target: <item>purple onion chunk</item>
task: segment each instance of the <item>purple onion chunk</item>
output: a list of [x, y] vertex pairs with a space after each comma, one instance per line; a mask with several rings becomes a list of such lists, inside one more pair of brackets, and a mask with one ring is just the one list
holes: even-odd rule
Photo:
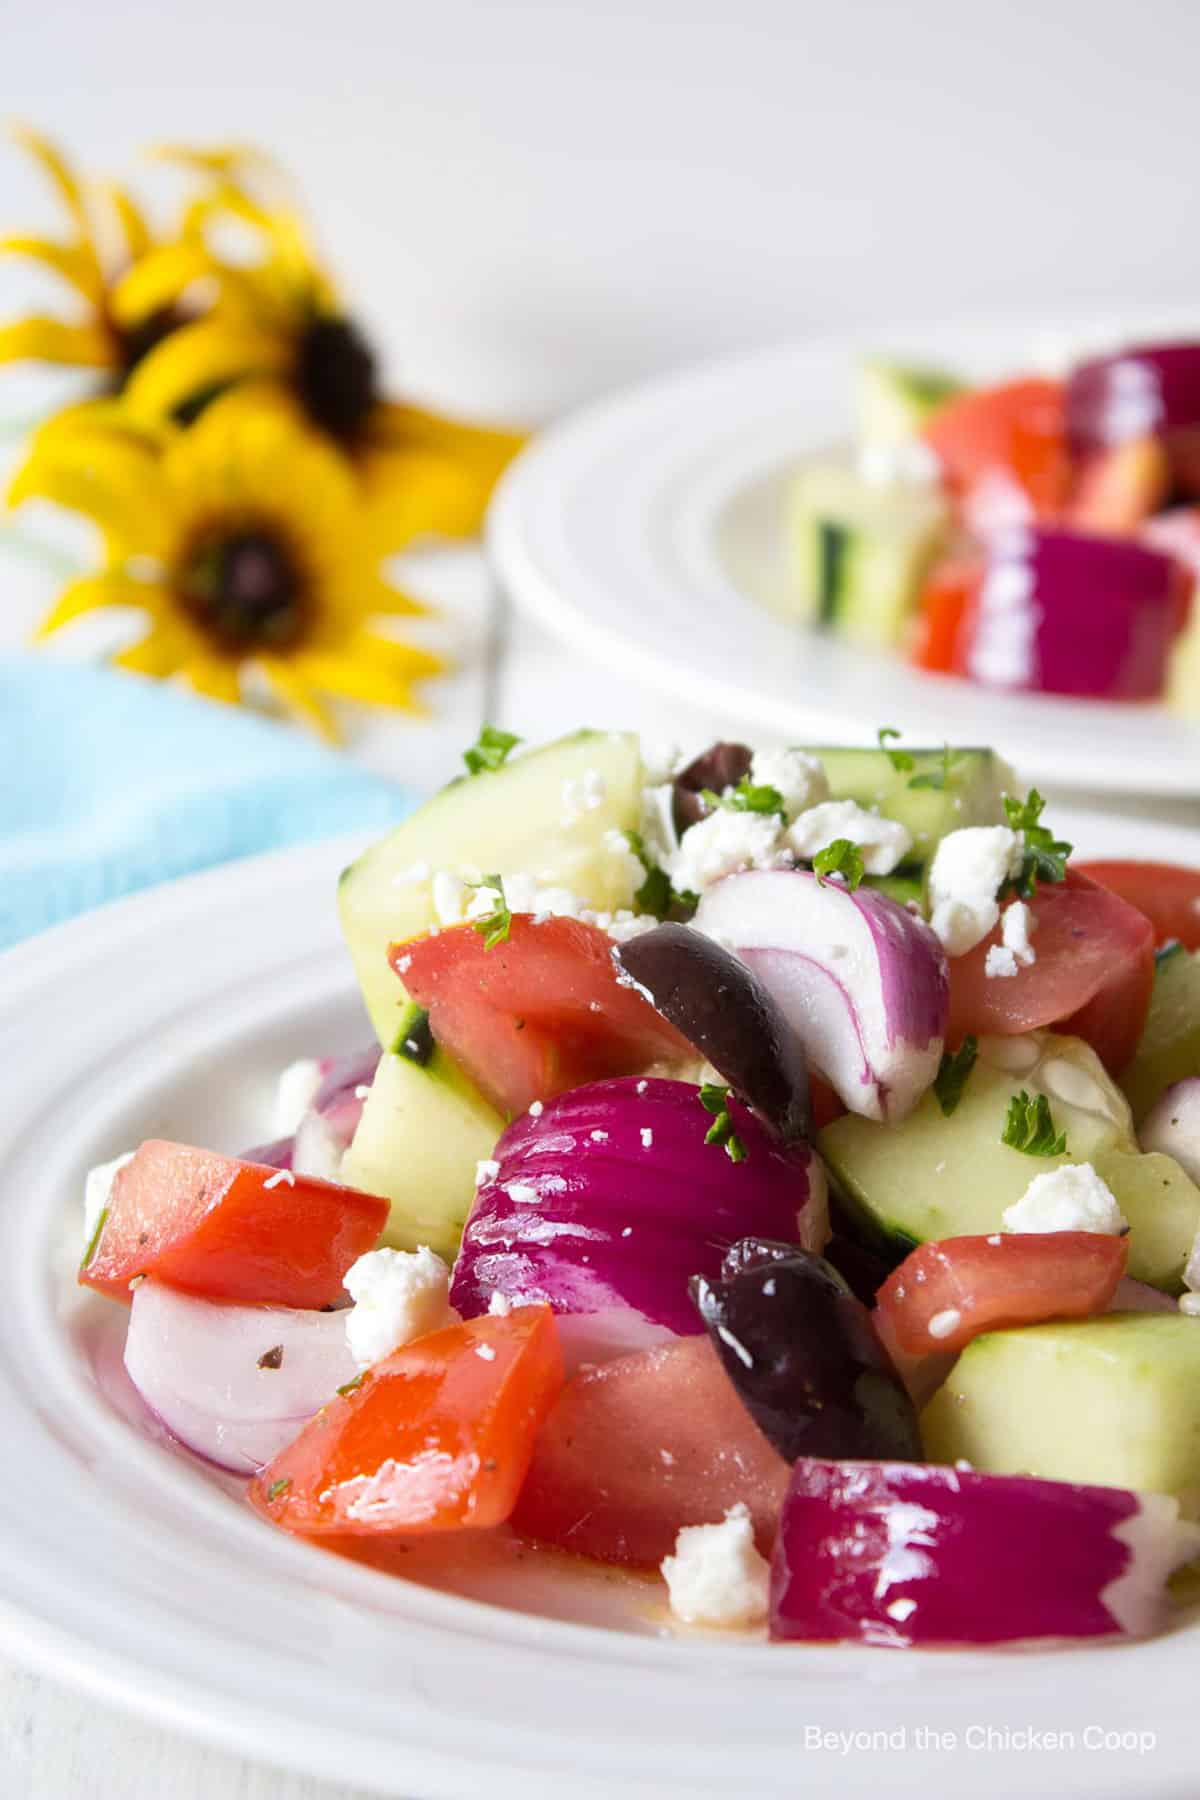
[[1169, 1496], [911, 1463], [798, 1461], [784, 1505], [771, 1571], [770, 1628], [771, 1638], [821, 1642], [853, 1641], [881, 1647], [998, 1645], [1146, 1635], [1163, 1623], [1169, 1574], [1200, 1553], [1200, 1527], [1180, 1522], [1178, 1502]]
[[1072, 452], [1078, 456], [1148, 436], [1164, 437], [1173, 432], [1200, 426], [1200, 343], [1130, 347], [1118, 353], [1086, 360], [1074, 369], [1067, 382], [1065, 400], [1067, 429]]
[[810, 1065], [821, 1073], [852, 1112], [894, 1124], [910, 1112], [937, 1075], [948, 1015], [949, 975], [943, 947], [924, 920], [884, 894], [862, 886], [855, 890], [802, 869], [736, 873], [714, 884], [703, 896], [693, 924], [732, 949], [763, 982], [803, 1043]]
[[921, 1460], [922, 1452], [916, 1412], [901, 1379], [875, 1334], [869, 1311], [852, 1293], [840, 1274], [819, 1255], [749, 1238], [731, 1248], [718, 1279], [694, 1278], [691, 1292], [723, 1367], [748, 1412], [776, 1450], [790, 1463], [801, 1457]]
[[750, 1234], [818, 1250], [828, 1234], [825, 1175], [819, 1160], [807, 1145], [783, 1146], [737, 1100], [729, 1103], [734, 1129], [745, 1147], [745, 1161], [733, 1162], [721, 1145], [704, 1142], [712, 1120], [691, 1083], [628, 1077], [587, 1085], [547, 1102], [539, 1115], [524, 1114], [506, 1130], [495, 1150], [495, 1167], [478, 1188], [452, 1279], [451, 1302], [465, 1318], [486, 1313], [495, 1294], [510, 1303], [545, 1301], [559, 1314], [567, 1360], [600, 1360], [704, 1329], [688, 1295], [694, 1273], [716, 1278], [728, 1246]]

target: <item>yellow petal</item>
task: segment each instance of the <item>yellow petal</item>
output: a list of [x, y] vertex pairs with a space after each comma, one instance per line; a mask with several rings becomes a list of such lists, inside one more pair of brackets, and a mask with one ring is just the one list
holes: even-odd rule
[[474, 471], [485, 481], [494, 482], [528, 440], [528, 434], [501, 428], [476, 425], [447, 418], [425, 409], [405, 404], [385, 403], [376, 410], [371, 422], [371, 437], [382, 448], [418, 448], [437, 452]]
[[80, 431], [54, 439], [35, 449], [18, 469], [8, 489], [8, 504], [14, 507], [32, 498], [43, 499], [84, 514], [98, 525], [109, 542], [112, 561], [136, 555], [162, 559], [170, 547], [175, 522], [156, 459], [141, 446], [111, 434]]
[[111, 313], [117, 324], [123, 327], [136, 326], [155, 313], [177, 302], [184, 291], [196, 281], [213, 274], [214, 261], [203, 244], [194, 240], [161, 245], [145, 254], [113, 286], [109, 300]]
[[133, 262], [144, 256], [150, 248], [152, 241], [151, 233], [144, 215], [128, 189], [121, 184], [107, 183], [103, 190], [115, 214], [121, 230], [128, 259]]
[[53, 144], [39, 133], [22, 124], [15, 124], [10, 129], [12, 138], [38, 162], [75, 222], [81, 238], [89, 244], [91, 239], [91, 225], [81, 187], [65, 159]]
[[179, 669], [186, 655], [186, 647], [176, 632], [168, 628], [156, 627], [140, 640], [113, 655], [109, 660], [115, 665], [129, 671], [157, 678], [169, 676]]
[[99, 327], [91, 325], [73, 325], [50, 317], [31, 317], [0, 327], [0, 362], [34, 361], [89, 367], [109, 367], [116, 362], [116, 347], [109, 335]]
[[214, 656], [197, 655], [191, 658], [182, 670], [186, 682], [197, 692], [209, 698], [231, 705], [240, 705], [242, 697], [237, 665]]
[[429, 678], [444, 672], [447, 667], [446, 658], [423, 647], [367, 631], [356, 634], [348, 649], [353, 656], [364, 663], [377, 665], [391, 675], [404, 680]]
[[151, 159], [171, 162], [181, 167], [209, 175], [233, 176], [238, 170], [257, 167], [278, 174], [280, 166], [268, 153], [252, 145], [235, 143], [205, 147], [166, 142], [151, 147], [147, 154]]
[[120, 569], [110, 569], [100, 574], [81, 578], [64, 588], [51, 608], [39, 622], [34, 633], [36, 639], [46, 638], [66, 624], [88, 612], [109, 607], [135, 607], [154, 610], [160, 606], [164, 597], [161, 590], [147, 583], [137, 581]]
[[264, 333], [208, 318], [173, 332], [144, 357], [131, 374], [123, 393], [132, 414], [150, 419], [168, 417], [187, 402], [217, 387], [254, 375], [283, 371], [291, 351], [287, 344]]
[[278, 657], [262, 657], [259, 663], [269, 681], [286, 705], [327, 741], [337, 743], [341, 735], [335, 720], [305, 679], [289, 661]]
[[67, 244], [35, 236], [14, 235], [0, 238], [0, 254], [10, 254], [35, 260], [52, 271], [76, 290], [93, 305], [102, 304], [103, 286], [93, 257], [77, 244]]
[[30, 454], [46, 450], [63, 439], [88, 433], [122, 436], [149, 453], [161, 450], [178, 429], [170, 424], [133, 418], [120, 397], [96, 397], [65, 406], [38, 425], [30, 444]]
[[479, 532], [492, 488], [492, 479], [480, 479], [472, 469], [464, 467], [440, 453], [419, 449], [371, 449], [364, 454], [362, 465], [363, 487], [374, 538], [382, 552], [396, 551], [424, 536], [473, 537]]
[[295, 665], [300, 675], [322, 690], [348, 699], [419, 713], [426, 710], [404, 678], [376, 661], [361, 659], [350, 652], [341, 653], [306, 650], [296, 656]]

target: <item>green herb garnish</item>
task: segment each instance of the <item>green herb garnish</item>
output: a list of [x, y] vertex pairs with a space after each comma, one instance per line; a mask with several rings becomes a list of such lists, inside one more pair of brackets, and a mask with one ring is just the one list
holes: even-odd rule
[[815, 854], [812, 864], [813, 870], [820, 882], [834, 875], [840, 876], [850, 892], [854, 892], [864, 878], [864, 863], [860, 848], [848, 839], [838, 838]]
[[912, 771], [915, 767], [915, 761], [911, 753], [901, 750], [888, 749], [887, 739], [900, 739], [901, 733], [896, 728], [884, 727], [879, 729], [877, 736], [879, 747], [887, 757], [893, 769], [899, 772]]
[[502, 768], [514, 747], [523, 740], [518, 736], [484, 723], [481, 729], [476, 744], [463, 753], [463, 759], [470, 774], [475, 775], [484, 772], [494, 772]]
[[949, 1117], [956, 1109], [960, 1101], [968, 1078], [977, 1060], [977, 1038], [967, 1034], [957, 1052], [943, 1054], [933, 1085], [933, 1089], [944, 1116]]
[[337, 1396], [346, 1396], [361, 1387], [365, 1378], [365, 1371], [360, 1371], [358, 1374], [336, 1389]]
[[80, 1268], [86, 1268], [92, 1259], [97, 1247], [107, 1221], [109, 1208], [105, 1207], [101, 1212], [97, 1220], [94, 1230], [81, 1259]]
[[955, 770], [961, 758], [960, 753], [953, 751], [949, 744], [944, 744], [939, 769], [914, 775], [908, 782], [909, 789], [929, 789], [943, 792], [950, 784]]
[[653, 862], [639, 833], [630, 829], [625, 834], [630, 849], [642, 864], [646, 878], [634, 895], [634, 904], [638, 912], [663, 920], [674, 914], [694, 912], [699, 902], [698, 896], [673, 890], [666, 871]]
[[783, 796], [777, 788], [766, 784], [755, 785], [745, 776], [722, 796], [711, 789], [700, 789], [700, 798], [712, 809], [722, 807], [728, 810], [766, 815], [777, 813], [783, 816], [786, 812]]
[[707, 1082], [700, 1089], [699, 1095], [700, 1103], [708, 1113], [714, 1115], [713, 1124], [709, 1127], [704, 1140], [707, 1145], [722, 1145], [731, 1161], [738, 1163], [746, 1160], [747, 1154], [744, 1144], [734, 1130], [733, 1121], [728, 1108], [728, 1086]]
[[488, 951], [509, 938], [512, 916], [506, 900], [502, 878], [498, 873], [484, 876], [478, 883], [473, 884], [476, 888], [494, 890], [498, 896], [498, 900], [490, 913], [472, 921], [473, 928], [484, 937], [484, 950]]
[[1035, 787], [1023, 802], [1008, 795], [1004, 795], [1004, 807], [1010, 828], [1023, 832], [1025, 843], [1021, 869], [1008, 885], [1026, 899], [1034, 894], [1039, 880], [1051, 883], [1061, 883], [1065, 878], [1065, 864], [1073, 849], [1071, 844], [1055, 839], [1051, 831], [1039, 822], [1046, 802]]
[[1002, 1143], [1027, 1155], [1052, 1158], [1067, 1152], [1066, 1133], [1056, 1133], [1047, 1097], [1043, 1093], [1033, 1097], [1022, 1090], [1010, 1099], [1001, 1139]]
[[290, 1477], [281, 1477], [270, 1484], [267, 1491], [267, 1501], [271, 1502], [285, 1495], [292, 1488], [292, 1481]]

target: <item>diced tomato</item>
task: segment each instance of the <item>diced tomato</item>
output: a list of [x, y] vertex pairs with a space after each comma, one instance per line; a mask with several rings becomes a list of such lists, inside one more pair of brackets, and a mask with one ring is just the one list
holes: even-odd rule
[[1122, 860], [1085, 862], [1077, 865], [1078, 870], [1134, 907], [1151, 922], [1158, 946], [1175, 940], [1191, 951], [1200, 949], [1200, 870], [1162, 863]]
[[563, 916], [539, 922], [525, 914], [513, 916], [507, 940], [487, 949], [482, 935], [470, 924], [391, 947], [393, 966], [403, 963], [403, 980], [410, 996], [428, 1011], [432, 1034], [499, 1111], [514, 1115], [532, 1104], [586, 1083], [640, 1071], [656, 1061], [684, 1062], [695, 1057], [691, 1045], [632, 987], [618, 983], [612, 940], [597, 927]]
[[252, 1483], [247, 1497], [258, 1512], [287, 1530], [303, 1536], [428, 1533], [494, 1527], [508, 1518], [527, 1471], [536, 1433], [563, 1385], [563, 1366], [553, 1315], [548, 1306], [527, 1306], [505, 1317], [484, 1316], [448, 1327], [404, 1346], [366, 1372], [361, 1383], [337, 1394]]
[[117, 1175], [102, 1224], [79, 1272], [79, 1281], [128, 1304], [130, 1281], [144, 1274], [205, 1298], [316, 1309], [342, 1298], [344, 1274], [360, 1255], [373, 1248], [388, 1218], [389, 1201], [334, 1183], [169, 1142], [149, 1140]]
[[976, 562], [959, 561], [944, 564], [931, 573], [923, 589], [909, 653], [911, 660], [920, 667], [937, 672], [951, 672], [956, 666], [956, 652], [963, 622], [980, 577], [980, 565]]
[[1134, 439], [1088, 458], [1078, 470], [1066, 514], [1067, 522], [1075, 529], [1106, 534], [1132, 534], [1140, 524], [1163, 506], [1169, 495], [1171, 480], [1169, 457], [1160, 438]]
[[1143, 914], [1071, 866], [1064, 883], [1041, 883], [1029, 904], [1037, 920], [1033, 940], [1037, 961], [1006, 978], [986, 975], [986, 951], [1001, 938], [999, 926], [969, 954], [951, 959], [949, 1040], [956, 1045], [967, 1034], [1013, 1035], [1049, 1025], [1089, 1041], [1111, 1074], [1118, 1074], [1133, 1056], [1145, 1024], [1154, 977], [1154, 930]]
[[979, 1333], [1056, 1319], [1088, 1317], [1107, 1310], [1126, 1267], [1127, 1240], [1097, 1232], [1061, 1232], [958, 1237], [919, 1245], [890, 1276], [878, 1292], [877, 1306], [882, 1332], [911, 1357], [961, 1350]]
[[512, 1523], [527, 1536], [607, 1562], [654, 1567], [670, 1552], [681, 1526], [719, 1521], [729, 1507], [743, 1500], [751, 1511], [760, 1548], [770, 1551], [791, 1469], [752, 1422], [705, 1336], [696, 1335], [584, 1370], [569, 1382], [541, 1432]]
[[925, 438], [938, 456], [946, 483], [959, 500], [967, 523], [982, 532], [1001, 524], [1057, 517], [1067, 500], [1071, 476], [1061, 383], [1043, 378], [1031, 378], [968, 392], [941, 406], [924, 427]]

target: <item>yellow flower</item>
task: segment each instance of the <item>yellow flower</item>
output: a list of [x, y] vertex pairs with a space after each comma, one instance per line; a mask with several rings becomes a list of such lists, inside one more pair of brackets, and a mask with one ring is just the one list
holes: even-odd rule
[[140, 641], [113, 658], [120, 666], [153, 676], [179, 675], [204, 694], [232, 703], [242, 699], [241, 673], [253, 665], [287, 706], [329, 737], [337, 734], [321, 694], [421, 711], [412, 684], [442, 668], [439, 657], [370, 629], [373, 617], [424, 610], [381, 575], [382, 544], [346, 461], [271, 391], [249, 383], [213, 401], [190, 428], [168, 427], [160, 440], [81, 419], [74, 429], [41, 434], [11, 487], [10, 504], [39, 496], [83, 512], [99, 526], [106, 553], [102, 569], [69, 585], [40, 627], [42, 636], [95, 608], [133, 605], [145, 611], [149, 627]]
[[117, 392], [150, 349], [180, 322], [172, 305], [145, 309], [135, 322], [122, 322], [112, 304], [121, 276], [154, 249], [150, 229], [132, 197], [123, 187], [110, 186], [101, 197], [84, 187], [60, 152], [44, 138], [25, 127], [16, 127], [13, 135], [41, 167], [62, 203], [73, 233], [66, 241], [25, 234], [0, 238], [0, 252], [31, 259], [56, 274], [71, 291], [76, 307], [74, 319], [35, 315], [0, 326], [0, 363], [40, 361], [98, 371], [105, 391]]
[[[494, 483], [524, 440], [514, 432], [473, 426], [383, 397], [375, 352], [340, 301], [331, 278], [318, 262], [299, 214], [276, 198], [267, 204], [251, 192], [255, 171], [273, 168], [266, 159], [236, 148], [210, 152], [171, 147], [161, 153], [203, 175], [209, 185], [185, 213], [183, 239], [146, 256], [115, 289], [114, 309], [123, 329], [135, 333], [148, 320], [178, 305], [202, 272], [215, 282], [221, 298], [205, 317], [182, 326], [134, 370], [124, 395], [133, 417], [148, 424], [188, 414], [208, 394], [244, 379], [273, 380], [301, 419], [321, 432], [350, 460], [359, 476], [377, 528], [395, 549], [424, 534], [470, 536], [478, 532]], [[249, 232], [259, 251], [257, 258], [235, 264], [210, 245], [231, 224]]]

